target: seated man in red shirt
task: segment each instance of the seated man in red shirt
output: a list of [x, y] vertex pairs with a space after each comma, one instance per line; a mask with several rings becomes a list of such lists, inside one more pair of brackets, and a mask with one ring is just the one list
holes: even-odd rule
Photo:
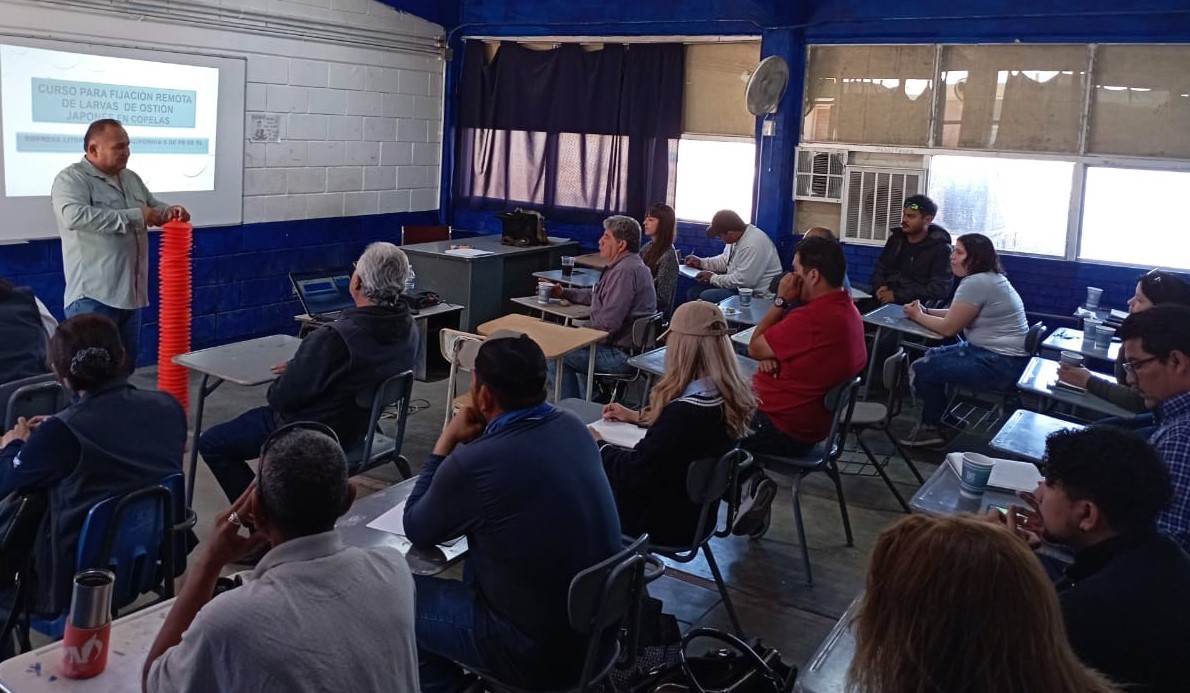
[[[833, 414], [824, 407], [823, 397], [829, 389], [857, 375], [867, 362], [862, 319], [847, 292], [842, 287], [847, 265], [841, 246], [831, 238], [809, 237], [797, 244], [792, 271], [781, 279], [774, 305], [756, 327], [749, 345], [749, 355], [762, 362], [752, 384], [759, 401], [752, 423], [754, 433], [742, 442], [742, 447], [754, 453], [793, 456], [803, 455], [828, 436]], [[755, 473], [744, 481], [744, 498], [733, 532], [757, 538], [767, 530], [771, 504], [777, 485], [762, 473]], [[787, 312], [787, 306], [795, 302], [802, 304]]]

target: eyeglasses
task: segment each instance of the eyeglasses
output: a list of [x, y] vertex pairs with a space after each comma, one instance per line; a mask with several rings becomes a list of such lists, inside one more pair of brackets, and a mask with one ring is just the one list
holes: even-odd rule
[[1122, 367], [1127, 374], [1135, 375], [1140, 368], [1141, 367], [1148, 363], [1160, 359], [1155, 356], [1148, 357], [1133, 361], [1124, 361], [1121, 363]]

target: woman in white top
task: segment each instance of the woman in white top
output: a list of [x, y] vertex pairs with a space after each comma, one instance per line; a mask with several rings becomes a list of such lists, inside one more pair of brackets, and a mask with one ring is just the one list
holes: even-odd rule
[[956, 277], [962, 278], [949, 309], [926, 309], [917, 301], [903, 306], [906, 317], [923, 326], [948, 337], [964, 334], [957, 344], [933, 348], [910, 367], [910, 383], [923, 405], [921, 422], [909, 438], [900, 442], [908, 446], [940, 445], [948, 441], [941, 427], [947, 399], [946, 388], [948, 384], [978, 390], [1004, 390], [1013, 388], [1028, 361], [1024, 343], [1028, 327], [1022, 300], [1005, 276], [991, 239], [981, 234], [966, 234], [958, 238], [951, 256], [951, 267]]

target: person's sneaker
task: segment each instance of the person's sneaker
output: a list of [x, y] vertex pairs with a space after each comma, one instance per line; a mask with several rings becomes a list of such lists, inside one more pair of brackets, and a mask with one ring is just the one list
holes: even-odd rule
[[771, 518], [771, 506], [778, 490], [774, 481], [762, 472], [756, 472], [747, 480], [732, 531], [733, 535], [748, 536], [752, 538], [759, 538], [767, 531]]
[[934, 447], [944, 445], [948, 442], [948, 438], [941, 427], [918, 424], [914, 428], [909, 435], [898, 440], [901, 445], [912, 448], [919, 447]]

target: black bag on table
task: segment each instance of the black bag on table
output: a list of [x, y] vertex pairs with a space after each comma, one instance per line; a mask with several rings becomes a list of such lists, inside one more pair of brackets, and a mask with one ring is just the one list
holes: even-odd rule
[[[686, 635], [679, 646], [646, 647], [633, 670], [614, 672], [615, 690], [631, 693], [664, 693], [729, 691], [733, 693], [788, 693], [792, 690], [798, 668], [783, 662], [777, 649], [765, 647], [757, 639], [750, 645], [732, 634], [713, 628], [696, 628]], [[716, 640], [727, 646], [697, 655], [691, 654], [691, 642], [701, 638]], [[658, 663], [658, 654], [664, 659]]]
[[539, 212], [518, 208], [513, 211], [496, 215], [502, 221], [503, 227], [501, 244], [523, 247], [549, 245], [548, 236], [545, 229], [544, 218]]

